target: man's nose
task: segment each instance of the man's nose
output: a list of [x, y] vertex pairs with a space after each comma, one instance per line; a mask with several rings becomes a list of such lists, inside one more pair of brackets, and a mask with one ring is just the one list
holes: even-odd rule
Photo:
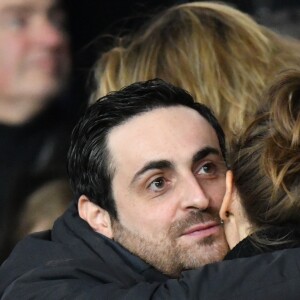
[[50, 48], [58, 48], [64, 45], [66, 45], [68, 38], [64, 30], [61, 28], [57, 26], [46, 17], [40, 17], [36, 23], [36, 24], [33, 35], [35, 42], [41, 45], [46, 46]]
[[202, 185], [197, 180], [193, 174], [191, 174], [186, 180], [184, 184], [184, 187], [182, 201], [182, 208], [186, 210], [205, 210], [208, 208], [209, 204], [209, 198], [204, 189]]

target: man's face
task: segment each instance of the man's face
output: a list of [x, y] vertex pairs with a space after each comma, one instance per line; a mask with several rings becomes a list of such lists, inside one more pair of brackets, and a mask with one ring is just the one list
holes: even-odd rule
[[18, 99], [26, 99], [30, 98], [34, 101], [39, 101], [44, 100], [56, 94], [65, 82], [70, 66], [68, 39], [63, 28], [64, 19], [64, 15], [56, 0], [0, 0], [0, 97], [1, 101], [12, 101]]
[[228, 250], [218, 214], [225, 190], [225, 176], [226, 168], [223, 161], [216, 133], [207, 121], [194, 110], [181, 106], [175, 107], [159, 108], [135, 117], [115, 128], [110, 132], [108, 140], [108, 147], [115, 172], [112, 182], [112, 188], [118, 214], [118, 220], [113, 220], [113, 238], [127, 249], [163, 272], [171, 276], [177, 276], [182, 270], [195, 268], [211, 262], [221, 260]]

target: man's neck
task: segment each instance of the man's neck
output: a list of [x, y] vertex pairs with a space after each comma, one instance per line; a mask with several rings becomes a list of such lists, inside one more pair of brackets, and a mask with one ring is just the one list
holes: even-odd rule
[[0, 123], [12, 126], [16, 126], [21, 125], [31, 120], [43, 110], [47, 102], [42, 100], [38, 101], [30, 99], [23, 98], [21, 99], [10, 99], [0, 100]]

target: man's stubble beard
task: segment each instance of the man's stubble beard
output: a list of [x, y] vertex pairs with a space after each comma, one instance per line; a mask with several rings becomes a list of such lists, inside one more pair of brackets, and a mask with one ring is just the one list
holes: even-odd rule
[[175, 278], [179, 276], [181, 272], [185, 270], [198, 268], [206, 264], [222, 260], [225, 255], [228, 251], [228, 247], [223, 230], [220, 231], [220, 234], [206, 237], [190, 245], [181, 244], [180, 236], [186, 229], [194, 225], [212, 220], [220, 220], [216, 213], [196, 211], [192, 213], [187, 217], [174, 223], [171, 227], [167, 234], [156, 237], [148, 237], [142, 236], [138, 233], [133, 232], [125, 227], [119, 222], [114, 220], [112, 224], [114, 237], [114, 240], [120, 244], [129, 251], [168, 276]]

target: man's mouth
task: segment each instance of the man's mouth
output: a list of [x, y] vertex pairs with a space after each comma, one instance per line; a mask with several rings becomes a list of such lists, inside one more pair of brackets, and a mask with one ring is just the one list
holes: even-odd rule
[[43, 71], [51, 73], [54, 72], [57, 68], [58, 64], [56, 60], [52, 58], [48, 57], [50, 58], [41, 58], [36, 60], [32, 62], [32, 66], [37, 69], [43, 70]]
[[214, 234], [218, 233], [220, 229], [220, 223], [215, 221], [209, 221], [211, 222], [202, 223], [194, 225], [190, 227], [186, 230], [183, 232], [182, 236], [188, 237], [203, 238], [207, 237]]
[[27, 66], [33, 69], [39, 70], [50, 73], [56, 73], [58, 69], [60, 69], [63, 60], [63, 56], [58, 54], [44, 53], [40, 53], [42, 54], [36, 54], [36, 55], [29, 58], [27, 62]]

